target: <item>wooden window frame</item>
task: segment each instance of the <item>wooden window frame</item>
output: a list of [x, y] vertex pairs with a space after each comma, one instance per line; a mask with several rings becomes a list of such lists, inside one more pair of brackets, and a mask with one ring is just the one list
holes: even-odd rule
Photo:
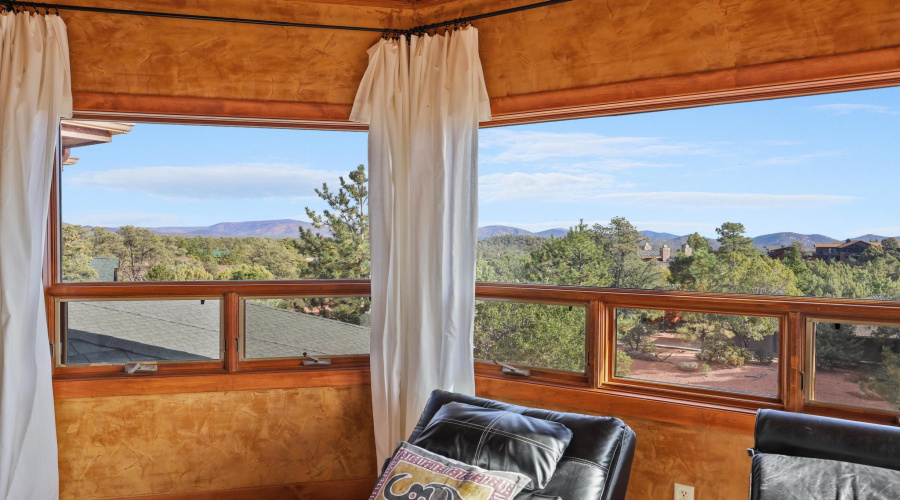
[[323, 295], [311, 289], [303, 293], [298, 293], [286, 295], [273, 295], [266, 293], [254, 293], [235, 294], [239, 304], [237, 308], [238, 313], [236, 329], [232, 330], [238, 333], [235, 338], [236, 344], [240, 346], [237, 350], [237, 372], [258, 372], [282, 370], [317, 371], [335, 369], [364, 369], [369, 367], [369, 356], [361, 354], [319, 356], [331, 360], [331, 365], [314, 365], [306, 366], [302, 364], [303, 358], [299, 357], [265, 358], [246, 358], [246, 300], [263, 299], [323, 298], [360, 297], [368, 296], [352, 293], [340, 293]]
[[[700, 397], [705, 400], [718, 401], [725, 404], [754, 409], [763, 408], [783, 409], [783, 397], [788, 388], [784, 387], [783, 382], [786, 378], [785, 364], [781, 362], [786, 356], [785, 347], [787, 343], [787, 328], [788, 318], [786, 314], [764, 314], [734, 313], [726, 307], [710, 307], [698, 304], [687, 308], [651, 308], [624, 303], [615, 305], [605, 304], [607, 310], [605, 330], [601, 334], [605, 351], [612, 354], [604, 357], [607, 364], [606, 371], [607, 375], [601, 386], [612, 390], [629, 391], [646, 394], [680, 398]], [[773, 318], [779, 321], [778, 368], [778, 376], [775, 395], [765, 395], [725, 390], [692, 385], [682, 385], [649, 380], [616, 376], [617, 331], [616, 314], [617, 309], [655, 310], [735, 315]]]
[[[512, 362], [506, 363], [518, 367], [526, 368], [532, 373], [527, 377], [515, 375], [507, 375], [502, 372], [502, 367], [487, 360], [475, 359], [475, 376], [495, 377], [501, 376], [546, 383], [553, 385], [566, 385], [587, 387], [591, 386], [593, 367], [597, 362], [597, 357], [592, 355], [593, 336], [591, 332], [595, 330], [593, 323], [594, 310], [590, 301], [577, 300], [549, 297], [541, 299], [527, 298], [519, 298], [509, 294], [499, 293], [488, 290], [478, 291], [480, 287], [476, 286], [476, 301], [492, 301], [531, 304], [581, 307], [585, 308], [585, 371], [581, 373], [543, 367], [539, 367]], [[485, 282], [477, 285], [486, 285]]]
[[[246, 298], [279, 296], [308, 297], [370, 296], [370, 280], [314, 280], [167, 282], [63, 283], [61, 271], [62, 215], [60, 167], [62, 150], [61, 139], [58, 143], [52, 180], [43, 276], [53, 376], [58, 381], [93, 379], [145, 379], [178, 376], [290, 371], [311, 372], [334, 370], [368, 370], [369, 355], [334, 356], [330, 366], [303, 366], [300, 358], [283, 358], [276, 360], [244, 360], [240, 354], [243, 350], [242, 300]], [[60, 365], [65, 338], [59, 304], [65, 301], [118, 300], [151, 300], [157, 299], [198, 299], [219, 300], [221, 311], [220, 344], [223, 348], [222, 359], [213, 361], [161, 362], [154, 373], [126, 374], [121, 364], [101, 365]], [[145, 123], [238, 126], [283, 128], [360, 130], [358, 125], [343, 127], [315, 122], [311, 123], [294, 120], [253, 120], [244, 118], [168, 116], [122, 113], [105, 116], [76, 112], [72, 119], [95, 120], [125, 120]]]
[[815, 362], [815, 337], [814, 324], [822, 323], [842, 322], [859, 325], [880, 325], [896, 327], [900, 327], [900, 321], [873, 321], [869, 315], [858, 315], [847, 311], [843, 313], [837, 311], [826, 314], [803, 314], [803, 336], [802, 341], [803, 363], [802, 367], [804, 382], [801, 389], [802, 397], [803, 411], [810, 413], [841, 418], [861, 420], [871, 420], [882, 423], [900, 425], [900, 410], [887, 410], [871, 407], [846, 405], [813, 399], [816, 373]]

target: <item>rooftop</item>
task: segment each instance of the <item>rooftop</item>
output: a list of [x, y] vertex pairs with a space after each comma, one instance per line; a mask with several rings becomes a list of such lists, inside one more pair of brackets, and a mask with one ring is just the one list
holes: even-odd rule
[[[90, 301], [68, 303], [67, 364], [108, 363], [124, 363], [134, 361], [171, 361], [219, 359], [221, 314], [218, 300], [152, 300], [148, 301]], [[320, 356], [369, 353], [369, 328], [248, 301], [246, 305], [246, 354], [254, 358], [299, 357], [305, 352]]]

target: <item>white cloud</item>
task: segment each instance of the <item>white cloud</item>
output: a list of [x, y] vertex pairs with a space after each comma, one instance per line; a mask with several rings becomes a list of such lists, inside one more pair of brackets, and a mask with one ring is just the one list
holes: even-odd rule
[[97, 172], [82, 172], [74, 174], [67, 182], [69, 187], [82, 188], [102, 188], [116, 191], [133, 192], [162, 197], [171, 200], [205, 200], [299, 198], [315, 196], [313, 189], [325, 182], [336, 184], [338, 176], [342, 173], [307, 168], [295, 165], [275, 164], [243, 164], [241, 165], [191, 166], [184, 167], [162, 166], [123, 168]]
[[[488, 130], [483, 133], [480, 142], [482, 149], [481, 160], [489, 163], [534, 162], [555, 158], [601, 157], [613, 158], [655, 157], [667, 155], [706, 155], [716, 153], [709, 145], [683, 142], [668, 142], [656, 137], [630, 137], [626, 136], [614, 137], [584, 132], [572, 133], [502, 130]], [[485, 151], [497, 147], [498, 152]]]
[[569, 201], [582, 201], [590, 199], [598, 192], [606, 192], [613, 189], [631, 188], [630, 184], [619, 183], [613, 176], [607, 174], [575, 175], [560, 172], [542, 173], [535, 173], [513, 172], [515, 173], [490, 174], [479, 177], [479, 200], [483, 203], [518, 200]]
[[609, 174], [577, 175], [557, 172], [551, 173], [532, 173], [516, 172], [512, 173], [486, 175], [479, 178], [480, 202], [484, 203], [517, 201], [538, 202], [577, 202], [629, 204], [642, 204], [656, 206], [675, 206], [688, 209], [729, 208], [756, 209], [819, 206], [848, 202], [858, 198], [851, 196], [816, 194], [779, 194], [665, 191], [643, 192], [628, 192], [634, 185], [620, 182]]
[[895, 110], [889, 107], [880, 105], [845, 103], [838, 103], [834, 104], [829, 104], [814, 106], [812, 109], [823, 111], [829, 111], [839, 115], [844, 115], [856, 112], [865, 112], [879, 114], [896, 115], [900, 115], [900, 111]]
[[770, 166], [775, 165], [783, 165], [807, 163], [811, 160], [819, 158], [835, 156], [842, 154], [840, 151], [829, 151], [825, 152], [811, 153], [793, 155], [769, 158], [761, 160], [755, 162], [756, 165]]
[[586, 173], [602, 171], [608, 171], [606, 172], [650, 168], [670, 168], [683, 166], [682, 164], [674, 163], [659, 163], [618, 159], [606, 159], [597, 161], [579, 162], [568, 164], [554, 164], [546, 167], [547, 170], [574, 173]]

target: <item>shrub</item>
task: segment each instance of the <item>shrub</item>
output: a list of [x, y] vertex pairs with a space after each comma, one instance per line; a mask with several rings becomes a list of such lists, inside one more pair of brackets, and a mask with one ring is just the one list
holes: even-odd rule
[[875, 394], [896, 406], [900, 405], [900, 355], [893, 352], [887, 347], [882, 347], [882, 363], [880, 367], [876, 369], [869, 380], [860, 382], [860, 389], [867, 393]]
[[753, 357], [752, 353], [747, 349], [736, 346], [728, 342], [720, 341], [710, 341], [704, 343], [702, 350], [697, 356], [701, 361], [735, 367], [741, 367]]
[[756, 350], [754, 354], [756, 361], [766, 366], [771, 365], [775, 358], [776, 354], [763, 348], [759, 348], [761, 349]]
[[855, 336], [855, 325], [820, 323], [816, 327], [815, 343], [816, 355], [816, 366], [820, 368], [851, 367], [857, 365], [862, 357], [864, 348], [860, 339]]
[[699, 371], [702, 375], [706, 375], [711, 371], [711, 367], [706, 363], [703, 363], [700, 367]]
[[652, 354], [656, 352], [656, 345], [651, 338], [658, 333], [658, 328], [654, 325], [649, 324], [643, 321], [640, 321], [620, 334], [620, 339], [632, 350], [639, 351]]
[[632, 358], [625, 353], [621, 351], [617, 351], [616, 358], [616, 376], [623, 377], [627, 377], [631, 373], [630, 369], [632, 362]]

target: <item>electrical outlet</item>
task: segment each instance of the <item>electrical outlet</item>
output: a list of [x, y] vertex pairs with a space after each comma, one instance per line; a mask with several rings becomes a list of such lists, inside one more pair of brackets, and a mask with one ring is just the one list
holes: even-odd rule
[[674, 488], [674, 500], [694, 500], [694, 487], [677, 483], [675, 483]]

